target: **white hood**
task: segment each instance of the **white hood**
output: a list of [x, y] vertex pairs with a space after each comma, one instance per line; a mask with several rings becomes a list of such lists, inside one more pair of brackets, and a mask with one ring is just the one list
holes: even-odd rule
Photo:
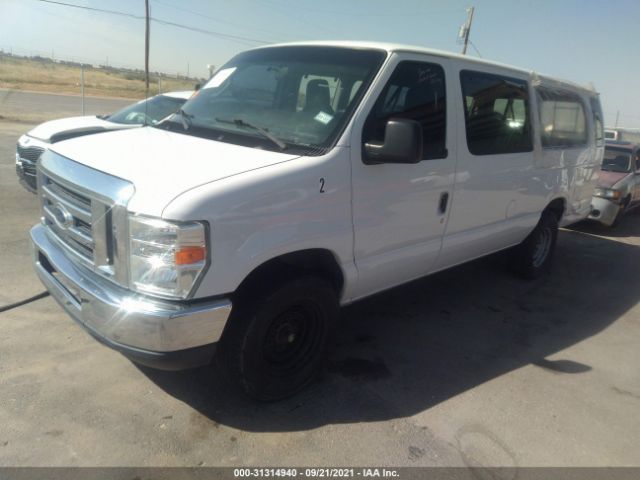
[[141, 125], [130, 125], [111, 122], [99, 118], [95, 116], [81, 116], [79, 117], [72, 117], [54, 120], [42, 123], [28, 132], [28, 135], [46, 142], [50, 142], [52, 136], [63, 133], [72, 133], [74, 132], [83, 133], [88, 130], [105, 131], [123, 129], [137, 127]]
[[149, 215], [160, 216], [164, 208], [179, 195], [198, 186], [248, 171], [291, 160], [300, 156], [230, 144], [162, 130], [151, 127], [76, 138], [56, 144], [50, 148], [61, 155], [95, 169], [132, 182], [135, 187], [135, 193], [128, 205], [129, 211]]

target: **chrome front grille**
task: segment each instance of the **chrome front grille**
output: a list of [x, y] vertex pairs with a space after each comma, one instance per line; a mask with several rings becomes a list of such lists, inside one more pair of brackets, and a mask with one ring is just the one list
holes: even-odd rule
[[128, 216], [126, 205], [134, 191], [131, 183], [96, 170], [61, 156], [50, 150], [46, 150], [37, 164], [38, 191], [42, 205], [42, 222], [64, 250], [88, 268], [124, 287], [128, 284]]
[[36, 173], [36, 165], [30, 161], [27, 161], [23, 159], [22, 162], [22, 170], [26, 176], [33, 177], [35, 177]]
[[[26, 147], [17, 144], [16, 150], [21, 161], [23, 175], [30, 178], [25, 178], [26, 181], [30, 181], [30, 183], [35, 183], [36, 167], [36, 163], [38, 159], [44, 151], [44, 148], [34, 146]], [[35, 188], [35, 184], [30, 186], [33, 186], [31, 187]]]
[[94, 244], [92, 226], [93, 221], [92, 214], [92, 199], [76, 192], [44, 174], [41, 178], [41, 191], [43, 206], [44, 222], [62, 242], [85, 261], [92, 264], [94, 260]]
[[24, 147], [17, 143], [17, 152], [20, 158], [27, 160], [35, 164], [35, 163], [44, 151], [44, 148], [35, 146]]

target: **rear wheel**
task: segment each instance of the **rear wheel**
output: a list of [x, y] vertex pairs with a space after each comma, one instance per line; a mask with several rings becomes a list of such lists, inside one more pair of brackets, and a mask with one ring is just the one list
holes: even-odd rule
[[521, 244], [513, 248], [511, 252], [510, 265], [514, 271], [523, 277], [529, 279], [536, 278], [549, 269], [551, 264], [556, 243], [558, 230], [558, 221], [556, 215], [548, 211], [543, 213], [541, 218], [537, 226]]
[[324, 362], [329, 331], [338, 313], [337, 295], [331, 283], [321, 278], [304, 277], [291, 279], [277, 286], [267, 287], [253, 295], [247, 295], [234, 304], [233, 311], [221, 341], [218, 356], [218, 363], [223, 369], [229, 381], [254, 398], [263, 401], [273, 401], [293, 395], [312, 381]]

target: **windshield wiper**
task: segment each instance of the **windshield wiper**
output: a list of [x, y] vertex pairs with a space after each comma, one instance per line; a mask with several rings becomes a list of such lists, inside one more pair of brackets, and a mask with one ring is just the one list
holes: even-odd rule
[[215, 118], [216, 121], [222, 123], [234, 124], [235, 125], [241, 127], [249, 128], [259, 132], [266, 138], [270, 140], [282, 150], [285, 150], [287, 147], [286, 143], [276, 137], [262, 127], [255, 125], [244, 120], [239, 118], [229, 119]]
[[181, 107], [175, 114], [175, 115], [179, 115], [181, 119], [182, 125], [185, 131], [189, 130], [193, 123], [192, 120], [194, 117], [194, 115], [189, 114], [185, 112]]

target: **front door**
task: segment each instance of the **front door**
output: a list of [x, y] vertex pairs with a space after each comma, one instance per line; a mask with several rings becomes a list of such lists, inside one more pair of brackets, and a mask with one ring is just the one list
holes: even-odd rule
[[[353, 185], [354, 256], [358, 271], [359, 281], [353, 292], [352, 300], [427, 274], [438, 256], [446, 224], [455, 169], [455, 141], [454, 108], [448, 96], [451, 88], [448, 72], [449, 59], [414, 54], [395, 55], [390, 60], [390, 68], [386, 68], [386, 79], [380, 83], [363, 106], [363, 112], [354, 123], [351, 146]], [[383, 142], [386, 122], [392, 118], [406, 118], [416, 120], [422, 125], [423, 139], [423, 158], [418, 164], [367, 164], [361, 146], [368, 141]]]

